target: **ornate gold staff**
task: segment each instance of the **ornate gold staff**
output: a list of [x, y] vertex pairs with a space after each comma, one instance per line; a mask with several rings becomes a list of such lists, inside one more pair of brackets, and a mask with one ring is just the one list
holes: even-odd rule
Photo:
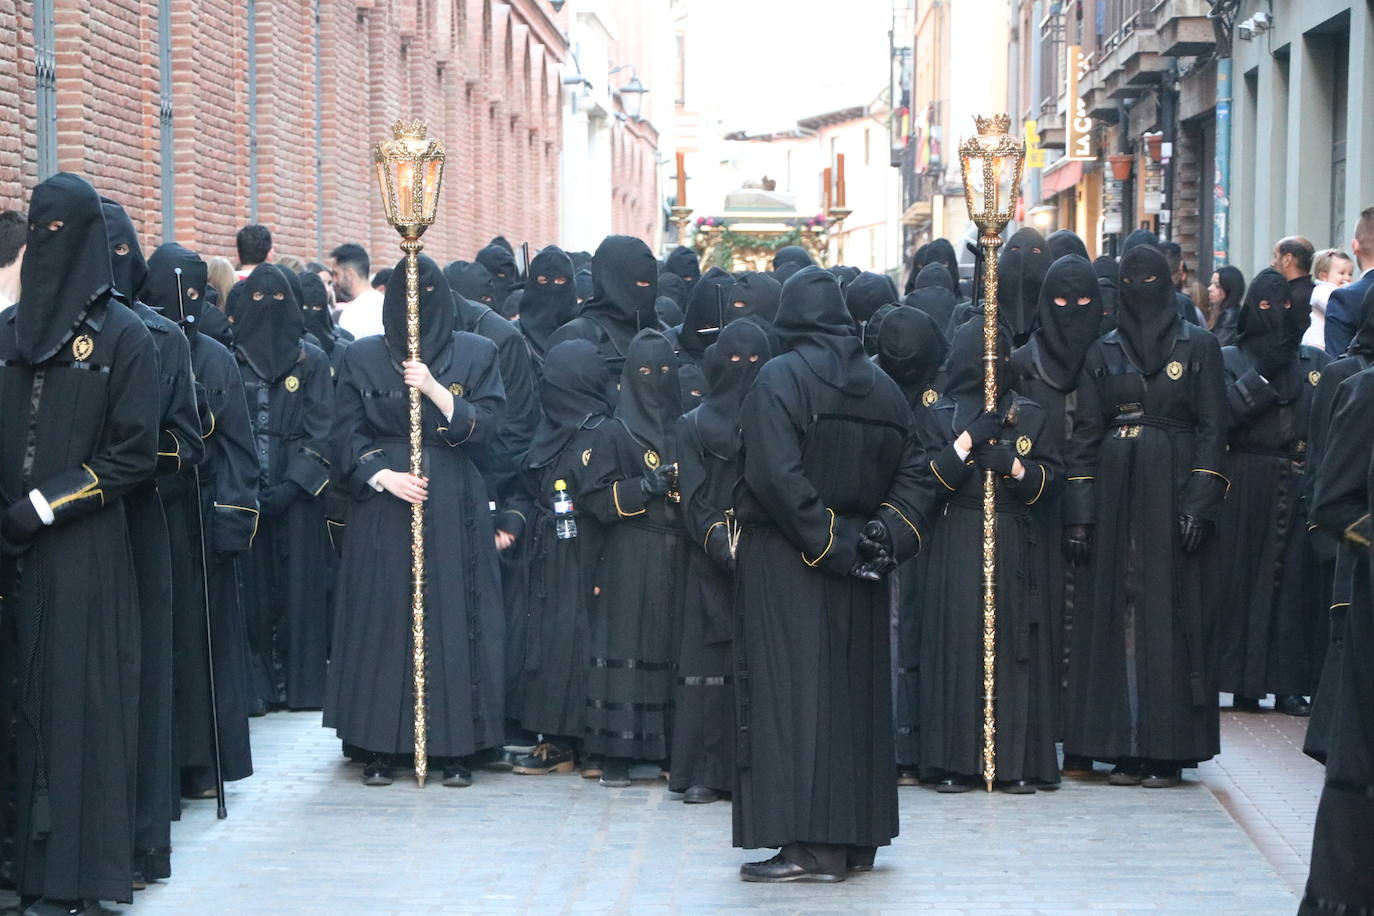
[[[1025, 155], [1025, 143], [1010, 136], [1010, 117], [1004, 113], [988, 118], [975, 116], [977, 134], [959, 145], [960, 162], [970, 219], [978, 226], [983, 265], [984, 401], [987, 412], [998, 408], [997, 376], [998, 286], [997, 255], [1002, 243], [1000, 234], [1015, 213]], [[983, 655], [984, 680], [983, 775], [987, 791], [992, 791], [996, 775], [995, 664], [996, 652], [996, 485], [996, 473], [987, 469], [984, 476], [983, 522]]]
[[[423, 247], [420, 237], [435, 220], [445, 155], [440, 141], [427, 139], [427, 125], [419, 119], [408, 122], [398, 120], [393, 126], [393, 139], [376, 144], [374, 160], [387, 219], [402, 236], [401, 248], [406, 256], [407, 306], [407, 344], [409, 360], [420, 360], [419, 269], [418, 256]], [[412, 505], [411, 520], [412, 589], [411, 612], [414, 713], [414, 767], [418, 785], [423, 787], [427, 773], [426, 659], [424, 586], [425, 576], [424, 505]], [[421, 392], [415, 388], [409, 389], [409, 454], [411, 475], [422, 476]]]

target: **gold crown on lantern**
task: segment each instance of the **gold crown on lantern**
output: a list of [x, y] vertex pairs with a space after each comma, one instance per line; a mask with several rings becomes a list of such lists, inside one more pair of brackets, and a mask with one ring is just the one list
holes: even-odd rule
[[1004, 134], [1009, 133], [1011, 126], [1010, 116], [1006, 114], [999, 114], [988, 117], [974, 115], [978, 135]]
[[424, 141], [427, 137], [427, 125], [421, 118], [408, 121], [401, 119], [396, 120], [392, 126], [393, 138], [399, 140], [411, 140]]

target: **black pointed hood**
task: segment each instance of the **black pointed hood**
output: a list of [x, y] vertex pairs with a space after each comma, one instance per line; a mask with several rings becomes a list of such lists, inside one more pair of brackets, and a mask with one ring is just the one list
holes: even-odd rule
[[[982, 321], [974, 319], [964, 323], [954, 334], [947, 361], [946, 388], [944, 395], [955, 402], [954, 430], [961, 431], [984, 409], [984, 349]], [[1003, 403], [1006, 394], [1012, 385], [1012, 372], [1010, 361], [1013, 344], [1005, 326], [999, 324], [997, 339], [997, 388], [999, 404]]]
[[655, 301], [655, 313], [661, 325], [668, 328], [674, 328], [682, 324], [684, 319], [684, 313], [681, 307], [674, 299], [660, 295]]
[[687, 300], [688, 290], [686, 283], [679, 275], [665, 269], [659, 272], [659, 281], [658, 298], [666, 297], [673, 300], [680, 308], [684, 308]]
[[327, 353], [332, 353], [337, 342], [337, 332], [329, 306], [327, 289], [319, 276], [311, 271], [299, 275], [298, 280], [301, 289], [302, 307], [307, 331], [313, 335], [321, 348]]
[[1046, 276], [1039, 301], [1039, 326], [1035, 334], [1034, 359], [1044, 379], [1059, 391], [1071, 391], [1077, 386], [1078, 375], [1090, 346], [1099, 336], [1102, 312], [1100, 287], [1091, 262], [1079, 255], [1067, 255], [1054, 262]]
[[1033, 228], [1025, 227], [1014, 233], [1004, 246], [998, 260], [998, 301], [1001, 319], [1013, 335], [1013, 341], [1017, 346], [1026, 341], [1035, 325], [1041, 285], [1052, 261], [1047, 244], [1041, 234]]
[[853, 321], [844, 304], [843, 295], [835, 279], [823, 269], [813, 266], [798, 271], [783, 284], [779, 311], [774, 326], [785, 351], [796, 352], [823, 382], [852, 396], [866, 396], [875, 384], [874, 366], [867, 358], [862, 344], [856, 336]]
[[577, 305], [572, 261], [564, 251], [556, 246], [549, 246], [537, 253], [531, 260], [520, 308], [519, 326], [537, 355], [544, 356], [549, 338], [561, 327], [575, 316]]
[[1078, 234], [1068, 229], [1060, 229], [1051, 234], [1046, 240], [1052, 259], [1055, 261], [1068, 255], [1075, 255], [1089, 261], [1088, 251], [1084, 242]]
[[719, 268], [713, 266], [691, 290], [678, 339], [686, 361], [701, 363], [706, 349], [715, 339], [728, 319], [727, 312], [730, 306], [734, 281], [730, 274]]
[[234, 332], [235, 348], [242, 359], [264, 380], [275, 382], [287, 375], [298, 363], [301, 353], [301, 338], [304, 332], [304, 316], [292, 293], [284, 271], [271, 264], [257, 265], [242, 283], [235, 286], [238, 301], [234, 315]]
[[583, 339], [573, 339], [556, 344], [545, 356], [540, 384], [543, 413], [529, 448], [526, 465], [532, 468], [544, 467], [556, 460], [576, 434], [599, 417], [609, 416], [614, 409], [608, 398], [611, 372], [595, 344]]
[[[37, 185], [31, 194], [24, 261], [21, 266], [21, 294], [15, 314], [18, 355], [31, 366], [50, 359], [70, 341], [92, 306], [113, 288], [110, 248], [100, 200], [93, 187], [80, 176], [60, 172]], [[48, 226], [59, 220], [62, 227], [51, 231]]]
[[126, 210], [116, 201], [101, 197], [101, 206], [106, 225], [106, 232], [110, 248], [110, 258], [115, 290], [130, 305], [134, 304], [147, 276], [147, 262], [139, 244], [136, 228]]
[[944, 332], [949, 328], [958, 305], [955, 294], [946, 288], [937, 285], [920, 288], [905, 297], [903, 304], [926, 313]]
[[490, 240], [487, 247], [496, 246], [502, 248], [507, 252], [513, 256], [515, 252], [513, 245], [502, 235], [497, 235]]
[[1122, 245], [1122, 259], [1130, 250], [1143, 245], [1158, 249], [1160, 245], [1160, 240], [1157, 234], [1149, 230], [1143, 229], [1138, 229], [1133, 231], [1127, 236]]
[[499, 244], [490, 244], [478, 252], [475, 260], [490, 272], [495, 292], [492, 307], [504, 302], [510, 292], [520, 286], [519, 271], [512, 251]]
[[776, 252], [772, 261], [772, 269], [776, 279], [781, 283], [785, 283], [788, 278], [799, 270], [815, 264], [814, 260], [808, 251], [801, 246], [791, 245], [782, 247]]
[[581, 315], [597, 319], [617, 331], [624, 339], [615, 341], [618, 347], [625, 347], [636, 329], [657, 327], [657, 320], [654, 307], [657, 296], [658, 265], [652, 253], [642, 240], [630, 236], [614, 235], [604, 239], [593, 256], [592, 265], [593, 294], [582, 306]]
[[1167, 262], [1160, 249], [1147, 244], [1140, 244], [1133, 247], [1122, 256], [1120, 264], [1120, 300], [1116, 317], [1118, 334], [1128, 357], [1145, 376], [1154, 375], [1165, 365], [1174, 349], [1180, 321]]
[[[419, 337], [421, 360], [430, 366], [439, 366], [450, 350], [457, 323], [453, 294], [441, 268], [430, 257], [419, 255]], [[388, 351], [395, 362], [400, 363], [408, 359], [406, 259], [397, 263], [384, 291], [383, 312], [384, 334]]]
[[655, 451], [666, 463], [674, 454], [673, 429], [682, 412], [681, 390], [678, 375], [678, 358], [667, 338], [659, 331], [648, 329], [638, 332], [627, 348], [616, 415], [639, 443]]
[[943, 264], [931, 263], [922, 268], [916, 277], [911, 290], [915, 291], [931, 287], [938, 287], [946, 289], [952, 294], [956, 296], [956, 305], [958, 293], [957, 280]]
[[843, 289], [846, 306], [856, 323], [861, 325], [869, 320], [879, 307], [898, 302], [896, 287], [887, 276], [872, 272], [862, 272]]
[[686, 289], [689, 293], [694, 285], [702, 276], [699, 258], [695, 251], [684, 246], [678, 246], [666, 258], [664, 266], [665, 271], [677, 275], [684, 283]]
[[727, 317], [729, 321], [745, 318], [752, 318], [770, 327], [776, 318], [780, 302], [782, 284], [768, 273], [756, 272], [745, 272], [736, 278]]
[[949, 274], [952, 291], [957, 292], [957, 287], [959, 276], [959, 266], [953, 245], [946, 239], [941, 237], [932, 240], [926, 248], [922, 269], [937, 264], [943, 266]]
[[903, 390], [911, 401], [930, 385], [947, 357], [949, 346], [942, 329], [930, 315], [910, 306], [899, 306], [884, 316], [878, 336], [877, 353], [878, 364]]
[[693, 420], [704, 445], [711, 453], [724, 460], [733, 460], [740, 451], [740, 415], [743, 401], [759, 371], [772, 355], [767, 335], [762, 328], [752, 322], [735, 322], [723, 330], [717, 341], [707, 348], [703, 364], [707, 393], [700, 405], [692, 412]]
[[148, 260], [145, 279], [137, 295], [139, 300], [180, 326], [189, 339], [199, 333], [202, 316], [206, 308], [207, 290], [212, 289], [207, 281], [208, 266], [198, 254], [170, 241], [159, 246]]
[[1115, 259], [1103, 256], [1094, 260], [1093, 265], [1102, 297], [1102, 317], [1098, 335], [1103, 335], [1116, 328], [1116, 313], [1119, 306], [1119, 268]]
[[455, 260], [450, 263], [442, 270], [452, 292], [468, 300], [492, 308], [496, 302], [496, 288], [489, 270], [480, 263]]
[[1281, 274], [1271, 268], [1265, 268], [1255, 275], [1245, 293], [1237, 327], [1238, 333], [1237, 344], [1248, 352], [1257, 354], [1277, 350], [1290, 350], [1296, 358], [1302, 337], [1310, 320], [1310, 306], [1305, 310], [1294, 304], [1291, 288]]

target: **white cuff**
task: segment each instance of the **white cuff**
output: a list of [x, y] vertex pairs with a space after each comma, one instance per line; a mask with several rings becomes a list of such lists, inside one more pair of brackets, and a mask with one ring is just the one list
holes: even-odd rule
[[382, 471], [379, 470], [367, 480], [367, 484], [377, 492], [381, 492], [385, 489], [379, 484], [378, 480]]
[[956, 442], [953, 446], [955, 452], [960, 461], [966, 461], [971, 453], [969, 450], [965, 450], [959, 447]]
[[40, 519], [46, 527], [53, 524], [55, 516], [49, 503], [39, 490], [34, 489], [29, 492], [29, 498]]
[[1023, 462], [1021, 463], [1021, 469], [1019, 473], [1013, 473], [1013, 478], [1019, 481], [1024, 479], [1027, 473], [1027, 469]]

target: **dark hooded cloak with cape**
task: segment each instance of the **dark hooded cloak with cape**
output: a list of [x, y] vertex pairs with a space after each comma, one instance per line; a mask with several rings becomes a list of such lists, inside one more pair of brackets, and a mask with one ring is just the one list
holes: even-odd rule
[[630, 342], [641, 329], [658, 329], [658, 322], [654, 307], [657, 296], [657, 262], [646, 244], [633, 236], [608, 236], [598, 247], [592, 261], [593, 292], [590, 298], [583, 302], [578, 316], [553, 335], [550, 345], [569, 339], [588, 339], [597, 345], [613, 374], [618, 376], [622, 369]]
[[1300, 345], [1310, 318], [1310, 306], [1293, 301], [1288, 282], [1277, 272], [1267, 268], [1256, 275], [1246, 293], [1238, 323], [1237, 344], [1223, 349], [1231, 423], [1226, 472], [1232, 486], [1220, 514], [1214, 574], [1208, 577], [1214, 585], [1216, 671], [1220, 689], [1246, 697], [1309, 696], [1315, 692], [1328, 639], [1328, 590], [1319, 586], [1318, 569], [1309, 552], [1304, 466], [1312, 408], [1323, 370], [1329, 360], [1324, 351]]
[[[487, 339], [456, 329], [452, 293], [437, 263], [420, 257], [421, 357], [437, 382], [453, 395], [453, 415], [445, 417], [428, 397], [422, 398], [422, 460], [430, 486], [424, 514], [428, 570], [426, 589], [428, 752], [443, 761], [499, 745], [503, 741], [502, 647], [503, 621], [501, 583], [486, 485], [472, 460], [472, 449], [492, 440], [500, 427], [503, 396], [496, 346]], [[399, 266], [386, 288], [383, 309], [384, 334], [356, 341], [347, 351], [339, 373], [332, 441], [341, 479], [355, 500], [339, 567], [333, 647], [325, 696], [324, 721], [345, 743], [378, 755], [413, 753], [413, 689], [410, 617], [410, 505], [372, 483], [381, 470], [409, 473], [409, 393], [399, 367], [406, 354], [406, 273]]]
[[305, 319], [283, 270], [268, 263], [255, 268], [241, 286], [235, 324], [235, 345], [259, 461], [260, 524], [254, 542], [240, 569], [259, 708], [283, 705], [292, 709], [318, 708], [322, 704], [329, 624], [328, 588], [319, 578], [330, 574], [333, 564], [322, 496], [330, 481], [329, 436], [334, 390], [328, 358], [319, 348], [302, 340]]
[[721, 268], [711, 267], [691, 289], [682, 325], [667, 335], [678, 349], [679, 363], [679, 379], [682, 389], [682, 406], [684, 410], [694, 409], [700, 402], [707, 388], [702, 365], [706, 348], [714, 341], [729, 318], [728, 313], [733, 296], [733, 278]]
[[[251, 708], [247, 637], [238, 588], [237, 556], [249, 548], [258, 525], [257, 493], [259, 466], [240, 374], [229, 350], [201, 332], [203, 314], [218, 310], [206, 304], [206, 265], [199, 256], [174, 243], [165, 243], [149, 257], [148, 272], [140, 297], [184, 332], [190, 347], [206, 458], [197, 468], [184, 468], [171, 480], [160, 484], [172, 542], [173, 624], [175, 654], [176, 754], [182, 793], [195, 798], [214, 786], [214, 743], [209, 664], [213, 665], [220, 755], [226, 782], [242, 779], [253, 774], [247, 720]], [[206, 597], [210, 608], [207, 633]], [[214, 654], [207, 656], [207, 640]]]
[[998, 297], [1001, 320], [1011, 331], [1015, 345], [1019, 346], [1028, 340], [1035, 324], [1040, 296], [1040, 287], [1053, 260], [1048, 244], [1038, 230], [1025, 226], [1012, 235], [1005, 244], [999, 256], [998, 269]]
[[[0, 442], [0, 488], [6, 540], [0, 566], [6, 625], [0, 633], [0, 725], [14, 770], [3, 815], [13, 846], [12, 879], [19, 895], [68, 899], [132, 901], [135, 783], [138, 744], [140, 613], [125, 495], [156, 473], [160, 414], [157, 353], [148, 329], [115, 295], [109, 242], [98, 195], [83, 178], [61, 172], [37, 185], [31, 195], [20, 301], [0, 317], [0, 422], [8, 432]], [[52, 523], [41, 523], [36, 504], [51, 511]]]
[[888, 586], [854, 578], [861, 530], [870, 519], [881, 519], [890, 534], [892, 557], [899, 562], [915, 554], [926, 532], [931, 491], [923, 482], [910, 409], [899, 387], [866, 358], [835, 279], [819, 268], [805, 268], [786, 281], [775, 325], [786, 350], [761, 369], [742, 407], [743, 479], [733, 501], [742, 530], [738, 548], [735, 602], [737, 725], [734, 844], [745, 848], [788, 847], [794, 856], [818, 859], [821, 869], [844, 871], [847, 850], [862, 859], [898, 834], [894, 761]]
[[306, 340], [320, 348], [328, 356], [332, 377], [336, 375], [344, 350], [352, 339], [345, 338], [334, 322], [330, 308], [327, 290], [318, 274], [308, 272], [298, 275], [302, 299], [302, 307], [307, 335]]
[[670, 790], [681, 791], [697, 786], [728, 794], [733, 785], [735, 698], [733, 685], [732, 610], [734, 559], [733, 494], [742, 474], [740, 420], [742, 402], [758, 372], [771, 356], [767, 334], [754, 322], [731, 323], [705, 352], [704, 368], [708, 394], [699, 406], [685, 414], [678, 423], [682, 505], [691, 550], [679, 649], [674, 704]]
[[1179, 320], [1163, 254], [1143, 245], [1122, 257], [1118, 328], [1090, 346], [1079, 381], [1064, 512], [1066, 526], [1091, 526], [1091, 603], [1075, 607], [1070, 653], [1064, 746], [1066, 754], [1120, 762], [1129, 769], [1146, 757], [1165, 770], [1210, 758], [1218, 750], [1217, 688], [1206, 653], [1207, 613], [1203, 590], [1204, 559], [1210, 543], [1191, 553], [1184, 552], [1180, 518], [1187, 516], [1205, 525], [1216, 519], [1226, 488], [1224, 473], [1227, 421], [1225, 382], [1220, 349], [1211, 334]]
[[639, 331], [627, 349], [615, 418], [596, 428], [587, 462], [582, 507], [605, 526], [605, 539], [592, 583], [598, 591], [592, 601], [586, 700], [586, 750], [597, 757], [660, 761], [667, 759], [675, 655], [686, 581], [687, 542], [683, 534], [681, 504], [665, 496], [645, 496], [640, 480], [663, 466], [677, 463], [679, 452], [674, 429], [682, 412], [677, 357], [669, 340], [656, 330]]
[[566, 253], [556, 246], [548, 246], [532, 258], [522, 299], [520, 316], [517, 325], [528, 343], [538, 371], [550, 347], [550, 340], [555, 332], [574, 317], [577, 309], [577, 297], [572, 262]]

